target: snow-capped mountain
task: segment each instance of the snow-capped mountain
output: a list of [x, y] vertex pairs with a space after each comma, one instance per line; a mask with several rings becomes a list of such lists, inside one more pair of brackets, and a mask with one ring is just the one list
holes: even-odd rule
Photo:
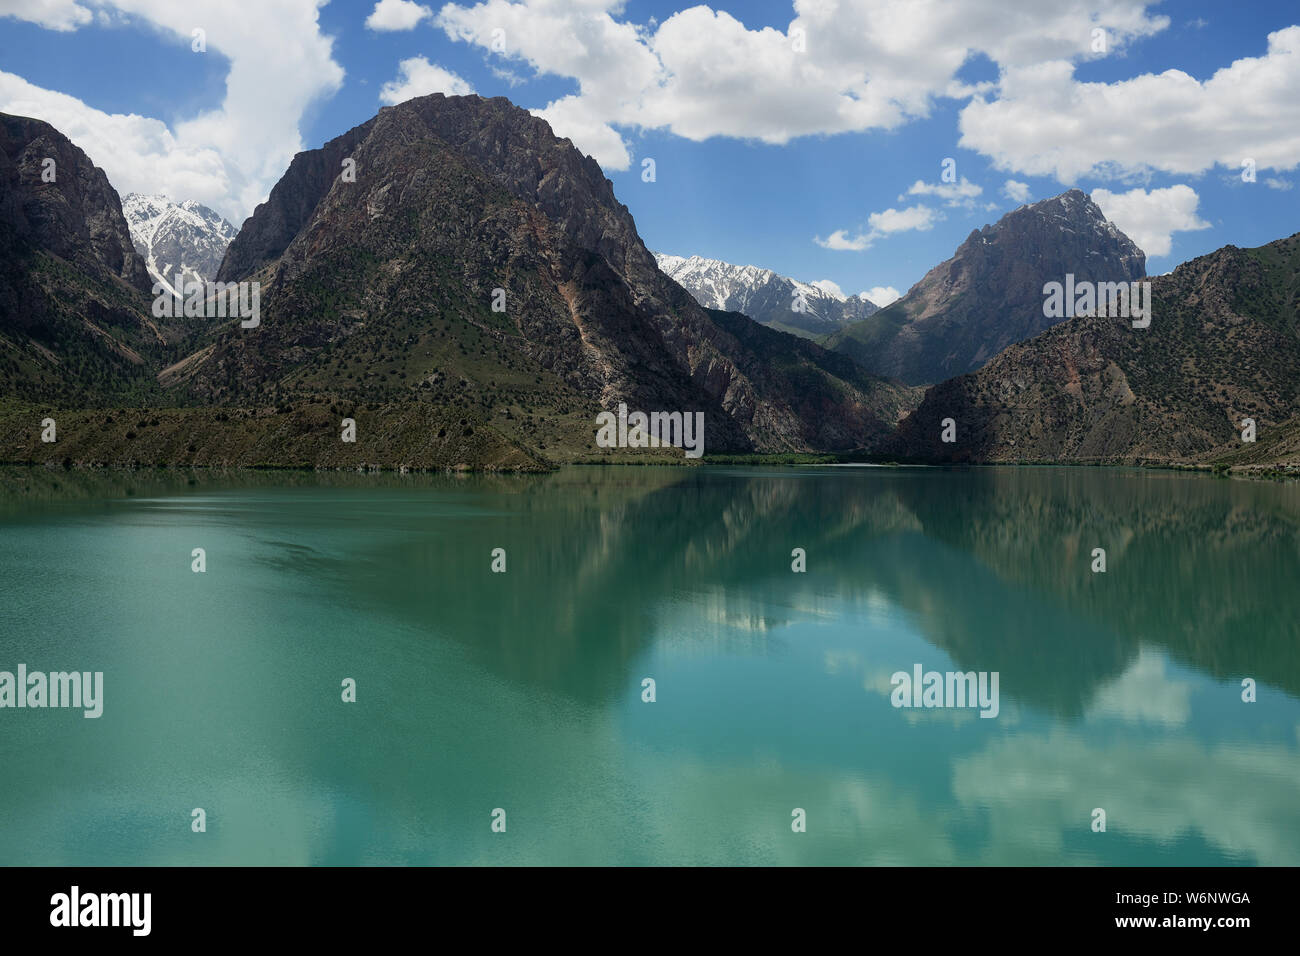
[[165, 196], [130, 193], [122, 201], [122, 207], [134, 247], [144, 258], [152, 280], [163, 284], [169, 291], [178, 292], [180, 276], [187, 282], [214, 278], [229, 245], [238, 230], [213, 210], [193, 201], [174, 203]]
[[846, 322], [866, 318], [880, 308], [863, 294], [845, 297], [835, 289], [796, 280], [756, 266], [741, 266], [699, 256], [685, 257], [654, 253], [660, 269], [686, 289], [702, 305], [709, 308], [743, 313], [761, 324], [811, 338], [835, 332]]

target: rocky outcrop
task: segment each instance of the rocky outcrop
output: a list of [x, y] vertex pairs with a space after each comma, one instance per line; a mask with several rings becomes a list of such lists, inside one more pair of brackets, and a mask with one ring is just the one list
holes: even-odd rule
[[[889, 449], [897, 455], [935, 461], [1047, 461], [1206, 464], [1223, 459], [1257, 467], [1269, 464], [1261, 454], [1270, 449], [1278, 462], [1293, 454], [1287, 439], [1300, 408], [1300, 318], [1295, 291], [1300, 274], [1299, 234], [1252, 250], [1230, 246], [1180, 265], [1172, 274], [1153, 278], [1151, 326], [1136, 330], [1126, 318], [1083, 317], [1066, 320], [1033, 339], [1008, 348], [980, 370], [930, 388], [922, 405], [903, 422]], [[1246, 417], [1255, 420], [1259, 451], [1243, 446], [1241, 433]], [[943, 442], [943, 419], [952, 418], [956, 441]]]
[[58, 257], [90, 275], [117, 277], [143, 292], [148, 290], [149, 283], [143, 259], [135, 252], [118, 196], [103, 171], [94, 165], [84, 152], [49, 124], [36, 119], [0, 113], [0, 227], [7, 241], [35, 246]]
[[1008, 346], [1031, 338], [1060, 320], [1044, 316], [1044, 284], [1064, 281], [1068, 273], [1078, 281], [1128, 282], [1145, 276], [1145, 254], [1108, 220], [1090, 197], [1074, 188], [1064, 194], [1013, 210], [995, 224], [972, 232], [952, 258], [930, 270], [903, 298], [862, 321], [850, 324], [826, 341], [827, 346], [849, 355], [873, 373], [917, 385], [937, 382], [978, 369]]
[[216, 279], [224, 282], [244, 279], [281, 255], [312, 215], [320, 201], [340, 174], [343, 160], [350, 157], [357, 144], [362, 141], [374, 121], [371, 120], [324, 144], [320, 149], [296, 154], [288, 170], [273, 189], [267, 201], [257, 206], [253, 215], [247, 219], [227, 250]]
[[0, 356], [0, 395], [41, 402], [103, 403], [157, 391], [149, 361], [161, 350], [166, 337], [149, 318], [147, 293], [150, 283], [143, 260], [134, 250], [116, 191], [81, 149], [44, 121], [0, 113]]

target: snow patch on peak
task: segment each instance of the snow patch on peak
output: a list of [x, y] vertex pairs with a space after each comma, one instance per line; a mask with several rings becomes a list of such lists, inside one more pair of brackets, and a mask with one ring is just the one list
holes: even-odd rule
[[212, 210], [192, 200], [175, 203], [168, 196], [131, 193], [122, 199], [122, 208], [135, 249], [145, 258], [150, 277], [167, 291], [178, 292], [181, 283], [214, 278], [227, 248], [237, 233], [235, 227]]
[[847, 301], [848, 297], [837, 283], [828, 279], [813, 281], [810, 285], [831, 296], [841, 302]]
[[783, 276], [771, 270], [752, 265], [738, 265], [697, 255], [685, 257], [653, 252], [661, 270], [683, 287], [703, 306], [720, 310], [742, 312], [759, 322], [814, 337], [837, 330], [842, 323], [869, 315], [879, 308], [866, 294], [850, 297], [833, 281], [825, 279], [809, 283]]

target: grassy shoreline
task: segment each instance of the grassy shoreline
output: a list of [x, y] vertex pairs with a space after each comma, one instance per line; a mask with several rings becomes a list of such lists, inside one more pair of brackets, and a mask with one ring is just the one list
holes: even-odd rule
[[[1284, 454], [1275, 462], [1266, 444], [1245, 456], [1236, 451], [1220, 452], [1204, 462], [1134, 459], [974, 461], [941, 461], [858, 452], [841, 453], [722, 453], [687, 460], [679, 449], [605, 449], [599, 456], [572, 446], [541, 451], [511, 438], [483, 415], [463, 408], [418, 403], [351, 405], [314, 403], [262, 408], [205, 407], [49, 410], [30, 405], [0, 404], [0, 464], [72, 468], [231, 468], [273, 471], [392, 473], [550, 473], [563, 466], [671, 466], [794, 467], [861, 464], [888, 467], [1122, 467], [1287, 481], [1300, 477], [1300, 468]], [[345, 441], [340, 430], [344, 418], [355, 422], [355, 441]], [[55, 420], [55, 442], [42, 441], [46, 421]]]
[[153, 471], [178, 472], [192, 470], [215, 473], [224, 471], [391, 475], [412, 474], [531, 474], [542, 475], [556, 472], [563, 468], [622, 467], [741, 467], [768, 468], [772, 467], [865, 466], [880, 468], [931, 468], [974, 469], [1007, 467], [1022, 468], [1125, 468], [1156, 472], [1185, 472], [1215, 477], [1275, 481], [1300, 480], [1300, 470], [1254, 466], [1225, 467], [1215, 464], [1195, 464], [1118, 461], [1096, 462], [1030, 460], [1010, 462], [946, 462], [881, 460], [869, 461], [825, 455], [744, 455], [731, 454], [692, 460], [588, 460], [550, 463], [547, 467], [495, 467], [462, 463], [440, 466], [388, 466], [366, 463], [355, 465], [326, 465], [309, 463], [143, 462], [139, 461], [110, 463], [47, 459], [42, 461], [0, 458], [0, 466], [32, 469], [136, 472]]

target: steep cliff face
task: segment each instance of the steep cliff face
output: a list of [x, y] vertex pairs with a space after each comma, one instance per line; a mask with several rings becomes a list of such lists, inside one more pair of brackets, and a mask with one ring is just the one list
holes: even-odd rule
[[150, 284], [143, 259], [134, 250], [117, 194], [104, 175], [77, 146], [48, 124], [32, 118], [0, 114], [0, 337], [8, 347], [0, 353], [0, 393], [32, 400], [93, 401], [157, 391], [147, 359], [163, 345], [165, 335], [149, 320], [147, 292]]
[[113, 276], [144, 292], [149, 285], [143, 259], [135, 252], [118, 196], [101, 169], [95, 167], [85, 153], [49, 124], [32, 118], [0, 114], [0, 221], [10, 241], [28, 243], [54, 255], [89, 274]]
[[827, 346], [849, 355], [871, 372], [914, 384], [930, 384], [977, 369], [1007, 346], [1033, 337], [1059, 320], [1043, 316], [1043, 285], [1048, 282], [1064, 282], [1067, 273], [1084, 282], [1129, 282], [1145, 276], [1145, 254], [1107, 219], [1087, 195], [1074, 188], [1064, 194], [1013, 210], [993, 225], [971, 233], [952, 258], [930, 270], [903, 298], [862, 321], [851, 324], [828, 340]]
[[[1066, 320], [1033, 339], [1008, 348], [980, 370], [930, 388], [922, 405], [903, 423], [891, 447], [901, 454], [938, 461], [1082, 461], [1208, 463], [1226, 456], [1245, 465], [1267, 464], [1260, 454], [1270, 448], [1278, 461], [1293, 455], [1294, 416], [1300, 413], [1300, 238], [1299, 234], [1252, 250], [1229, 246], [1179, 266], [1172, 274], [1152, 279], [1152, 324], [1135, 330], [1127, 319], [1087, 317]], [[1244, 418], [1256, 420], [1258, 448], [1242, 446], [1240, 435]], [[956, 442], [942, 442], [942, 420], [954, 419]]]
[[344, 159], [350, 157], [357, 144], [363, 140], [373, 123], [373, 119], [322, 145], [320, 149], [297, 153], [285, 174], [273, 189], [267, 201], [257, 206], [252, 217], [246, 220], [227, 250], [215, 279], [225, 282], [244, 279], [279, 257], [310, 218], [321, 200], [339, 177]]
[[[392, 107], [318, 151], [301, 154], [232, 244], [219, 275], [226, 280], [263, 277], [262, 324], [256, 330], [228, 330], [206, 351], [168, 373], [167, 382], [212, 402], [327, 394], [368, 401], [463, 401], [487, 410], [522, 442], [564, 446], [573, 454], [595, 453], [593, 415], [624, 401], [633, 409], [705, 411], [707, 446], [714, 450], [797, 451], [862, 447], [879, 439], [913, 400], [909, 391], [862, 374], [816, 346], [793, 348], [787, 335], [737, 335], [728, 321], [715, 319], [661, 272], [598, 164], [552, 133], [547, 123], [501, 99], [434, 95]], [[344, 158], [355, 161], [355, 182], [339, 176]]]

